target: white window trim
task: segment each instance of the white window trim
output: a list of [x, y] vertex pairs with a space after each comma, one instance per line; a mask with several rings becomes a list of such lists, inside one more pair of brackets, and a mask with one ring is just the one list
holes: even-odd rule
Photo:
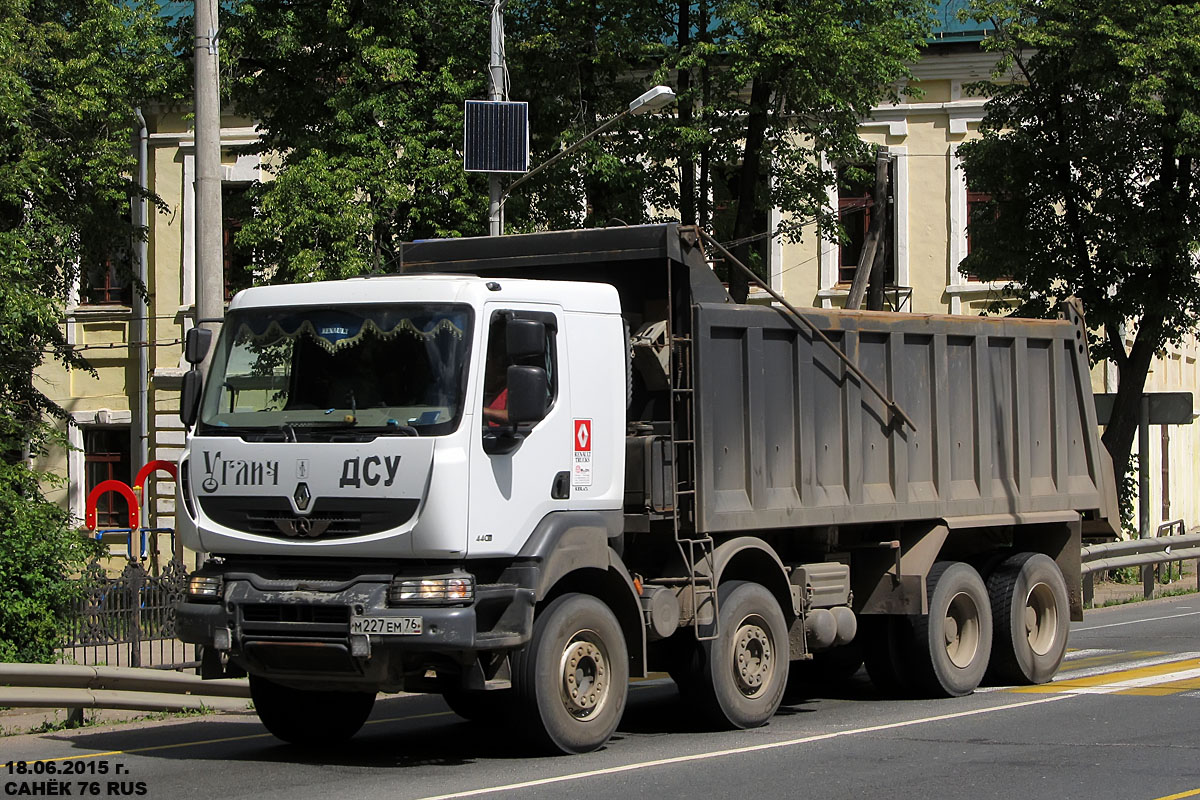
[[[893, 193], [895, 222], [893, 243], [897, 285], [910, 286], [909, 239], [909, 156], [907, 146], [887, 146], [887, 151], [895, 160]], [[817, 296], [821, 308], [832, 308], [834, 298], [848, 296], [848, 290], [836, 288], [838, 275], [838, 242], [823, 236], [820, 241], [819, 270], [820, 284]], [[838, 191], [835, 183], [827, 190], [826, 211], [834, 215], [838, 206]], [[822, 154], [820, 167], [827, 172], [834, 172], [833, 166]]]
[[[183, 155], [182, 240], [181, 287], [181, 310], [190, 309], [196, 303], [195, 247], [196, 236], [195, 163], [194, 139], [179, 140], [179, 148]], [[261, 156], [257, 154], [240, 154], [233, 166], [221, 165], [222, 183], [247, 183], [260, 180], [262, 172]], [[222, 130], [221, 148], [254, 145], [260, 140], [252, 127]], [[185, 317], [184, 332], [190, 327], [190, 320]]]
[[[769, 235], [767, 251], [767, 264], [770, 286], [776, 293], [783, 294], [783, 273], [782, 268], [783, 258], [782, 253], [783, 245], [780, 233], [780, 227], [782, 223], [782, 211], [777, 205], [772, 204], [768, 212], [768, 229]], [[777, 179], [775, 170], [770, 168], [768, 176], [769, 190], [774, 197], [777, 185]]]

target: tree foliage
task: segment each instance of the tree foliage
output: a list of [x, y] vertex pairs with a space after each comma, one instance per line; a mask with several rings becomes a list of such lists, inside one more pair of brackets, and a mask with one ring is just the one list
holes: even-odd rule
[[462, 171], [463, 101], [483, 97], [488, 40], [487, 8], [469, 0], [374, 3], [363, 0], [335, 0], [331, 3], [298, 3], [287, 0], [245, 0], [224, 19], [232, 97], [239, 112], [252, 116], [262, 126], [261, 152], [274, 154], [274, 180], [253, 190], [257, 211], [241, 231], [241, 241], [255, 248], [256, 258], [279, 281], [313, 280], [397, 269], [400, 240], [479, 233], [486, 214], [486, 179]]
[[[791, 236], [815, 218], [830, 232], [837, 224], [825, 207], [830, 174], [820, 168], [819, 152], [839, 161], [866, 157], [856, 126], [878, 101], [895, 97], [930, 23], [927, 0], [656, 0], [510, 0], [504, 10], [511, 99], [530, 102], [532, 164], [539, 164], [609, 120], [655, 82], [676, 86], [681, 102], [665, 113], [630, 119], [518, 189], [505, 205], [510, 231], [645, 222], [672, 218], [716, 228], [723, 237], [765, 237], [765, 209], [781, 207]], [[486, 182], [461, 170], [462, 101], [487, 97], [490, 3], [459, 0], [451, 3], [379, 5], [359, 0], [340, 0], [331, 7], [280, 0], [242, 0], [225, 22], [237, 109], [261, 122], [263, 152], [282, 153], [273, 184], [257, 188], [258, 212], [240, 240], [254, 247], [262, 268], [282, 280], [333, 277], [395, 267], [397, 241], [428, 236], [479, 235], [486, 231]]]
[[1200, 139], [1200, 2], [1164, 3], [1135, 0], [1047, 0], [1025, 8], [1006, 1], [978, 3], [975, 13], [994, 22], [997, 34], [989, 44], [1002, 55], [998, 80], [984, 87], [990, 96], [980, 138], [959, 147], [972, 190], [991, 194], [992, 201], [970, 221], [973, 247], [963, 269], [988, 280], [1012, 277], [1021, 315], [1048, 316], [1071, 294], [1082, 299], [1089, 324], [1097, 331], [1091, 355], [1114, 360], [1121, 378], [1113, 418], [1103, 437], [1119, 478], [1126, 472], [1147, 373], [1155, 354], [1194, 331], [1200, 304], [1197, 252], [1200, 241], [1200, 193], [1197, 186]]
[[[858, 137], [858, 125], [880, 101], [897, 100], [930, 27], [931, 6], [923, 0], [666, 0], [656, 3], [630, 3], [624, 0], [548, 0], [522, 3], [513, 21], [514, 91], [537, 99], [536, 162], [617, 112], [655, 81], [674, 86], [680, 98], [671, 113], [633, 123], [592, 146], [592, 152], [539, 181], [539, 194], [528, 199], [535, 220], [556, 226], [602, 224], [613, 219], [636, 223], [665, 217], [715, 230], [718, 237], [741, 242], [735, 253], [745, 262], [755, 262], [750, 240], [766, 243], [768, 209], [781, 210], [781, 234], [797, 240], [805, 226], [815, 220], [826, 234], [836, 234], [837, 222], [826, 203], [833, 177], [820, 161], [854, 164], [868, 159], [868, 146]], [[564, 202], [567, 186], [587, 201]]]
[[64, 309], [81, 270], [129, 251], [132, 238], [142, 234], [128, 220], [129, 201], [139, 193], [131, 179], [136, 161], [131, 142], [134, 106], [163, 95], [180, 70], [155, 5], [104, 0], [0, 0], [0, 354], [0, 580], [0, 658], [46, 656], [52, 620], [69, 593], [66, 574], [78, 565], [79, 535], [67, 529], [66, 515], [44, 500], [28, 460], [58, 440], [48, 418], [62, 413], [34, 382], [34, 372], [46, 359], [55, 359], [73, 368], [88, 369], [82, 357], [67, 344], [61, 324]]

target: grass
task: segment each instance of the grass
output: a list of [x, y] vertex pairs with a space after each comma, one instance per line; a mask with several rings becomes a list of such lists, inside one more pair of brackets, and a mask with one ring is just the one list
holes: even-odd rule
[[59, 712], [55, 711], [53, 719], [48, 719], [29, 729], [0, 727], [0, 736], [6, 736], [28, 734], [42, 734], [131, 722], [158, 721], [206, 716], [219, 713], [217, 709], [205, 707], [200, 709], [191, 709], [179, 711], [152, 712], [125, 719], [104, 719], [94, 715], [89, 717], [87, 712], [93, 712], [97, 709], [85, 709], [83, 722], [70, 719], [59, 719]]
[[[1195, 587], [1176, 587], [1174, 588], [1168, 588], [1156, 591], [1151, 599], [1180, 596], [1199, 593]], [[1137, 594], [1126, 597], [1112, 598], [1105, 601], [1097, 607], [1101, 608], [1145, 601], [1143, 594]]]

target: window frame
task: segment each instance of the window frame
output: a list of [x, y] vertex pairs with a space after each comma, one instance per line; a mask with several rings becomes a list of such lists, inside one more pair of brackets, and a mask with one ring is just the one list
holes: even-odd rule
[[[542, 323], [546, 331], [547, 345], [545, 358], [551, 368], [548, 373], [548, 383], [549, 395], [547, 405], [547, 416], [556, 405], [559, 393], [560, 366], [557, 342], [559, 327], [559, 320], [556, 312], [509, 308], [495, 308], [489, 313], [485, 333], [486, 339], [483, 343], [483, 360], [480, 378], [482, 384], [480, 395], [481, 401], [480, 410], [481, 428], [485, 433], [489, 431], [494, 432], [502, 426], [488, 421], [483, 413], [489, 404], [486, 382], [489, 371], [492, 367], [492, 354], [493, 330], [500, 319], [532, 319]], [[510, 366], [518, 365], [507, 354], [507, 344], [504, 350], [505, 371]], [[535, 424], [528, 429], [536, 428]]]
[[[85, 501], [95, 487], [105, 480], [119, 480], [130, 485], [133, 478], [131, 425], [89, 425], [82, 428], [83, 487]], [[117, 510], [114, 499], [121, 496], [116, 493], [107, 493], [98, 500], [96, 510], [97, 530], [122, 529], [127, 527], [129, 509]], [[124, 446], [115, 451], [94, 449], [95, 437], [100, 435], [121, 436]], [[108, 465], [103, 476], [93, 481], [93, 468], [97, 465]]]

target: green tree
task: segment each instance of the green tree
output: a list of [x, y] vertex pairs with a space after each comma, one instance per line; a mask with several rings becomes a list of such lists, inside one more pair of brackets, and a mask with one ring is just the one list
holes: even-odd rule
[[[592, 146], [592, 152], [540, 180], [540, 187], [577, 186], [586, 192], [586, 224], [602, 224], [611, 217], [637, 222], [648, 218], [647, 207], [677, 216], [683, 223], [715, 228], [718, 236], [742, 242], [734, 253], [751, 263], [751, 240], [764, 241], [766, 211], [773, 207], [783, 211], [783, 234], [795, 240], [806, 223], [816, 220], [825, 233], [836, 233], [837, 221], [825, 206], [832, 175], [821, 168], [820, 157], [849, 165], [867, 160], [870, 151], [857, 134], [859, 121], [883, 100], [896, 100], [930, 28], [931, 6], [923, 0], [670, 0], [654, 4], [596, 0], [547, 0], [520, 4], [509, 51], [514, 60], [514, 96], [538, 98], [534, 162], [547, 158], [559, 145], [588, 132], [656, 80], [676, 86], [680, 98], [673, 114], [642, 120]], [[562, 204], [562, 191], [550, 188], [528, 202]], [[539, 212], [540, 219], [556, 219], [553, 209]], [[734, 292], [745, 289], [733, 273]]]
[[[506, 218], [513, 231], [641, 222], [670, 218], [717, 228], [724, 238], [765, 237], [765, 209], [779, 206], [790, 220], [786, 233], [795, 238], [806, 220], [818, 219], [828, 233], [838, 224], [824, 207], [831, 176], [820, 168], [819, 152], [839, 161], [862, 161], [868, 151], [857, 135], [857, 123], [882, 99], [896, 97], [930, 22], [927, 0], [816, 0], [811, 2], [728, 0], [511, 0], [505, 8], [512, 99], [530, 101], [532, 164], [539, 164], [609, 119], [654, 82], [678, 85], [682, 100], [674, 112], [632, 119], [522, 187], [506, 204]], [[461, 170], [462, 101], [487, 97], [490, 2], [382, 4], [340, 0], [329, 7], [276, 0], [242, 0], [227, 17], [224, 27], [236, 108], [262, 124], [261, 151], [280, 154], [273, 180], [255, 189], [256, 214], [239, 235], [274, 280], [307, 280], [395, 268], [399, 240], [432, 236], [477, 235], [486, 231], [486, 182]]]
[[970, 221], [973, 245], [963, 269], [986, 279], [1013, 278], [1010, 288], [1020, 302], [1015, 313], [1028, 316], [1051, 316], [1067, 296], [1080, 297], [1093, 330], [1092, 357], [1112, 359], [1120, 373], [1113, 418], [1103, 436], [1119, 482], [1127, 470], [1147, 373], [1156, 354], [1194, 331], [1200, 306], [1197, 254], [1200, 243], [1200, 200], [1196, 160], [1200, 146], [1200, 2], [1163, 3], [1146, 0], [1047, 0], [1028, 7], [1002, 2], [979, 2], [975, 14], [994, 23], [996, 34], [987, 44], [1002, 56], [996, 81], [983, 87], [990, 95], [980, 138], [959, 148], [973, 190], [989, 193], [993, 200]]
[[107, 0], [0, 0], [0, 354], [0, 564], [0, 659], [48, 657], [56, 618], [74, 589], [68, 577], [86, 551], [63, 512], [45, 501], [29, 459], [62, 442], [50, 420], [63, 414], [37, 386], [33, 373], [48, 358], [85, 370], [86, 361], [67, 344], [61, 324], [64, 308], [80, 270], [129, 251], [132, 238], [144, 234], [128, 222], [129, 202], [140, 193], [130, 178], [136, 164], [131, 142], [134, 107], [162, 95], [181, 70], [155, 5]]
[[331, 3], [295, 3], [288, 0], [245, 0], [222, 17], [235, 108], [261, 124], [260, 152], [274, 154], [273, 179], [252, 190], [256, 212], [239, 233], [239, 242], [254, 248], [257, 264], [268, 265], [273, 281], [303, 281], [398, 269], [398, 242], [407, 239], [475, 234], [486, 228], [486, 178], [462, 171], [463, 101], [484, 97], [488, 46], [488, 9], [470, 0], [371, 3], [360, 0], [336, 0]]

